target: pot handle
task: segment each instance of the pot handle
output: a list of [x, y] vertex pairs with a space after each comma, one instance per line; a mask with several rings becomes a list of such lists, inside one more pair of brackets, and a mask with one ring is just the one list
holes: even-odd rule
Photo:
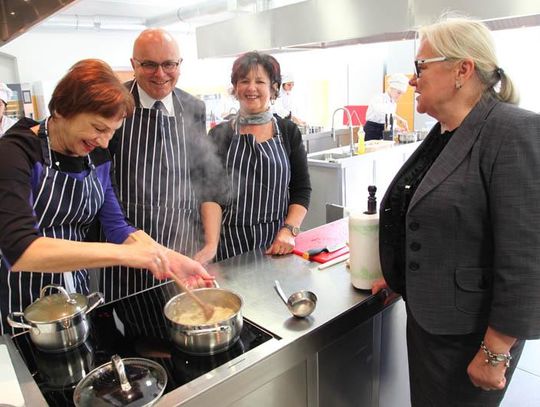
[[22, 312], [13, 312], [8, 314], [6, 318], [7, 318], [8, 324], [12, 327], [17, 328], [28, 329], [32, 330], [32, 326], [29, 325], [25, 323], [15, 321], [14, 318], [18, 317], [23, 319], [24, 321], [24, 313]]
[[208, 328], [195, 330], [187, 330], [183, 332], [188, 336], [195, 336], [210, 333], [219, 332], [217, 333], [225, 332], [229, 332], [231, 331], [231, 327], [226, 325], [225, 326], [221, 326], [212, 328]]
[[87, 298], [90, 303], [91, 298], [96, 297], [98, 297], [94, 304], [93, 304], [86, 310], [86, 314], [90, 313], [91, 311], [101, 304], [105, 303], [104, 302], [104, 297], [102, 293], [98, 292], [96, 292], [89, 294], [87, 297]]

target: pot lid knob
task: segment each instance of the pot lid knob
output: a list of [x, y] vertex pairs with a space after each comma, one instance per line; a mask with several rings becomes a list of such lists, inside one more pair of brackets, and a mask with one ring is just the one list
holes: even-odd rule
[[64, 287], [57, 285], [47, 285], [41, 289], [40, 295], [40, 299], [44, 297], [48, 289], [54, 288], [55, 289], [59, 291], [65, 298], [67, 303], [72, 304], [77, 304], [77, 301], [73, 298], [70, 295]]
[[131, 390], [131, 385], [128, 380], [122, 360], [119, 355], [116, 354], [112, 356], [111, 360], [113, 364], [116, 373], [120, 382], [120, 384], [122, 391], [126, 392]]

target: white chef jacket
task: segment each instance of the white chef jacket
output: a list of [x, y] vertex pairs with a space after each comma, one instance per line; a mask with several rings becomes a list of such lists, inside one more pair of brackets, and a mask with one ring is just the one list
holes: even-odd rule
[[390, 114], [395, 115], [396, 113], [397, 105], [390, 97], [387, 92], [380, 94], [371, 99], [366, 112], [366, 121], [369, 121], [377, 123], [384, 124], [385, 122], [385, 114], [388, 115], [388, 121]]
[[0, 122], [0, 137], [4, 135], [5, 132], [17, 122], [17, 120], [7, 116], [4, 116], [0, 119], [2, 119]]
[[297, 107], [295, 104], [295, 100], [293, 95], [284, 91], [281, 91], [280, 96], [276, 100], [273, 106], [273, 113], [275, 113], [279, 116], [283, 118], [287, 117], [290, 114], [295, 117], [299, 116]]

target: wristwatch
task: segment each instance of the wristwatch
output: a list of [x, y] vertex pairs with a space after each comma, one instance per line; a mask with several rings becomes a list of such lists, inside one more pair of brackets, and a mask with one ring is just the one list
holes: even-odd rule
[[294, 237], [298, 236], [298, 235], [300, 232], [300, 228], [287, 223], [284, 223], [283, 226], [283, 228], [285, 228], [289, 230]]

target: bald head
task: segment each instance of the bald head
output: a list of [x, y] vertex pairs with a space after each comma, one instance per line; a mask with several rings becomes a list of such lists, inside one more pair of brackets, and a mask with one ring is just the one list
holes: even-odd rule
[[160, 100], [172, 92], [176, 84], [180, 74], [180, 66], [176, 69], [172, 71], [164, 71], [163, 64], [154, 70], [148, 67], [148, 63], [162, 64], [166, 62], [181, 62], [181, 58], [179, 48], [177, 43], [170, 33], [162, 29], [156, 28], [144, 30], [134, 42], [133, 55], [131, 61], [135, 74], [135, 78], [140, 87], [153, 98]]
[[170, 33], [160, 28], [151, 28], [143, 31], [137, 38], [134, 43], [133, 52], [133, 57], [138, 58], [140, 53], [145, 51], [147, 47], [155, 47], [167, 49], [167, 52], [174, 50], [176, 56], [179, 57], [179, 48], [177, 43]]

